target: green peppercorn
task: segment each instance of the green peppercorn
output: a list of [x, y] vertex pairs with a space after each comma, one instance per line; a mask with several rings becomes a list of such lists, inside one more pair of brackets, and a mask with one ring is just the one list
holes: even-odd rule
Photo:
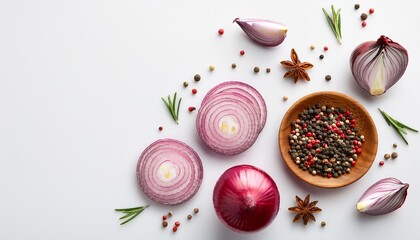
[[234, 70], [237, 66], [235, 63], [232, 63], [231, 66]]
[[358, 10], [360, 8], [360, 4], [355, 4], [354, 7], [355, 10]]
[[325, 78], [325, 80], [330, 81], [331, 80], [331, 76], [330, 75], [326, 75]]
[[259, 67], [254, 67], [254, 72], [257, 73], [260, 71]]
[[360, 17], [362, 21], [365, 21], [368, 17], [369, 16], [365, 13], [362, 13]]
[[194, 80], [197, 82], [201, 80], [201, 76], [198, 74], [197, 73], [194, 77]]

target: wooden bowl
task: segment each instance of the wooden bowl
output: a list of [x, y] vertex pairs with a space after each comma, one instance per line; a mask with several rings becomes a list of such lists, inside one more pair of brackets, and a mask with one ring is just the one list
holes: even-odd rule
[[[324, 92], [318, 92], [307, 95], [295, 102], [286, 113], [280, 126], [279, 133], [279, 146], [283, 160], [291, 171], [300, 179], [312, 185], [323, 188], [339, 188], [350, 184], [361, 178], [370, 168], [376, 156], [378, 144], [378, 139], [376, 127], [370, 115], [362, 105], [348, 96], [337, 92], [326, 91]], [[356, 166], [351, 167], [351, 172], [340, 176], [336, 178], [325, 178], [319, 175], [311, 175], [308, 171], [304, 171], [293, 161], [289, 152], [290, 146], [288, 136], [291, 132], [291, 122], [297, 120], [300, 112], [317, 103], [324, 105], [329, 105], [333, 107], [341, 107], [351, 111], [356, 120], [356, 126], [359, 130], [359, 134], [365, 136], [365, 141], [362, 146], [362, 152], [358, 157]]]

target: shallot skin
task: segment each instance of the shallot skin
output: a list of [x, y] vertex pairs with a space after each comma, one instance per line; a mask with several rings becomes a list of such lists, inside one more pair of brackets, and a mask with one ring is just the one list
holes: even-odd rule
[[369, 41], [362, 43], [355, 48], [352, 53], [350, 59], [350, 65], [353, 77], [359, 85], [361, 87], [373, 96], [381, 95], [384, 93], [401, 79], [408, 65], [408, 53], [406, 49], [398, 43], [383, 35], [378, 38], [378, 41]]
[[227, 227], [236, 232], [245, 233], [253, 232], [261, 230], [269, 225], [278, 214], [280, 202], [280, 194], [274, 181], [265, 171], [249, 165], [239, 165], [229, 169], [224, 172], [217, 182], [213, 192], [213, 203], [218, 217]]
[[274, 47], [280, 45], [285, 39], [287, 35], [288, 30], [286, 26], [280, 23], [268, 20], [254, 19], [243, 19], [237, 18], [232, 22], [236, 22], [248, 36], [250, 38], [259, 45], [267, 47]]

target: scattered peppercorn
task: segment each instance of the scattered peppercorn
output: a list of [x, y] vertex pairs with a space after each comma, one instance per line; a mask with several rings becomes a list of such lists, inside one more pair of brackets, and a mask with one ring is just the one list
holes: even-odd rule
[[398, 145], [395, 143], [393, 145], [394, 148], [397, 148]]
[[167, 220], [168, 216], [167, 215], [163, 215], [162, 218], [162, 220]]
[[321, 227], [325, 227], [326, 226], [326, 222], [324, 221], [321, 222]]
[[271, 69], [270, 68], [266, 68], [266, 73], [270, 73], [271, 71]]
[[370, 14], [373, 14], [374, 13], [374, 9], [372, 8], [370, 8], [369, 11]]
[[196, 94], [197, 92], [197, 90], [196, 89], [192, 89], [192, 94]]
[[185, 81], [183, 84], [184, 87], [188, 87], [189, 85], [189, 83]]
[[260, 71], [259, 67], [254, 67], [254, 72], [257, 73]]
[[244, 55], [245, 53], [244, 49], [243, 51], [242, 49], [240, 52], [240, 55]]
[[355, 10], [358, 10], [360, 8], [360, 4], [355, 4], [354, 6]]
[[361, 27], [366, 27], [367, 24], [364, 20], [361, 25], [363, 26]]
[[324, 57], [324, 55], [322, 54], [318, 57], [322, 60]]
[[197, 73], [194, 77], [194, 80], [197, 82], [201, 80], [201, 76], [198, 74]]
[[178, 228], [176, 227], [178, 226], [174, 226], [172, 229], [173, 232], [176, 232]]
[[328, 51], [328, 46], [324, 46], [324, 51]]
[[195, 111], [197, 109], [194, 107], [190, 106], [189, 108], [188, 106], [188, 111], [191, 112]]
[[162, 226], [166, 228], [168, 226], [168, 222], [167, 221], [163, 221], [162, 224]]
[[398, 153], [397, 152], [393, 152], [391, 155], [392, 160], [393, 159], [396, 159], [398, 157]]
[[310, 49], [313, 50], [315, 49], [315, 45], [311, 44], [313, 45], [310, 45]]
[[234, 69], [238, 66], [234, 63], [232, 63], [231, 67]]
[[219, 29], [218, 32], [219, 35], [223, 35], [224, 33], [224, 29]]
[[209, 68], [210, 71], [214, 71], [215, 70], [215, 66], [214, 65], [210, 65]]
[[384, 159], [387, 160], [391, 157], [390, 154], [387, 153], [384, 155]]
[[288, 96], [283, 96], [283, 100], [286, 101], [288, 100]]
[[362, 13], [360, 17], [362, 21], [365, 21], [368, 17], [369, 16], [365, 13]]
[[161, 126], [159, 126], [158, 130], [161, 131], [163, 130], [163, 127]]
[[326, 81], [330, 81], [331, 80], [331, 76], [330, 75], [326, 75], [325, 78]]
[[187, 217], [188, 220], [192, 219], [192, 215], [190, 213]]
[[173, 212], [171, 211], [169, 211], [168, 214], [169, 217], [173, 216]]
[[196, 215], [199, 211], [199, 209], [198, 208], [194, 208], [194, 212]]
[[385, 165], [384, 164], [384, 161], [380, 161], [379, 164], [381, 166]]

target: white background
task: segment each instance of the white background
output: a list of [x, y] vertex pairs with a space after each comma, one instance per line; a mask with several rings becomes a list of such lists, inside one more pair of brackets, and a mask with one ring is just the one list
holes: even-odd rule
[[[407, 138], [410, 145], [405, 145], [392, 128], [388, 126], [376, 108], [380, 107], [407, 125], [420, 129], [420, 117], [418, 113], [420, 78], [420, 55], [418, 27], [420, 5], [414, 1], [359, 1], [361, 8], [356, 12], [353, 7], [356, 1], [334, 0], [335, 8], [342, 8], [343, 45], [338, 45], [320, 8], [329, 8], [331, 2], [318, 0], [306, 1], [216, 1], [76, 0], [72, 1], [34, 0], [0, 0], [0, 239], [200, 239], [204, 240], [253, 239], [419, 239], [417, 221], [420, 210], [419, 146], [420, 135], [410, 132]], [[320, 189], [303, 183], [290, 173], [280, 156], [277, 139], [279, 125], [286, 110], [298, 99], [309, 93], [323, 90], [333, 90], [349, 94], [367, 108], [376, 124], [379, 137], [378, 154], [370, 170], [362, 179], [347, 187], [332, 190]], [[254, 145], [247, 151], [235, 157], [222, 157], [207, 150], [201, 144], [195, 130], [195, 112], [189, 113], [186, 107], [199, 105], [207, 90], [226, 80], [241, 80], [257, 88], [266, 100], [268, 111], [267, 124]], [[246, 235], [232, 232], [218, 220], [212, 206], [212, 190], [220, 174], [230, 167], [243, 163], [255, 165], [267, 171], [277, 183], [281, 196], [281, 210], [271, 225], [262, 231]], [[173, 207], [159, 205], [148, 200], [138, 188], [135, 175], [137, 160], [143, 149], [155, 140], [168, 137], [179, 139], [193, 147], [201, 157], [204, 167], [203, 183], [196, 196], [186, 203]], [[349, 55], [360, 42], [377, 39], [383, 33], [408, 49], [410, 60], [406, 73], [398, 83], [382, 96], [372, 97], [361, 90], [352, 78], [349, 66]], [[356, 202], [366, 189], [379, 179], [392, 176], [410, 184], [408, 197], [402, 208], [388, 215], [371, 217], [360, 214], [355, 209]], [[232, 20], [237, 17], [268, 19], [284, 23], [290, 28], [284, 44], [274, 48], [264, 48], [252, 43]], [[278, 62], [290, 59], [290, 48], [295, 48], [301, 60], [313, 63], [315, 67], [308, 71], [312, 81], [294, 84], [292, 79], [283, 79], [284, 69]], [[317, 223], [291, 223], [294, 215], [286, 209], [295, 204], [294, 195], [303, 197], [309, 193], [323, 211], [316, 215]], [[176, 91], [183, 97], [179, 126], [174, 123], [160, 98]], [[132, 207], [145, 204], [152, 205], [131, 223], [120, 227], [115, 208]], [[173, 220], [180, 220], [182, 225], [176, 234], [161, 228], [161, 216], [170, 210], [175, 213]], [[393, 142], [398, 144], [398, 160], [388, 160], [382, 168], [378, 164], [384, 154], [393, 152]], [[359, 15], [373, 6], [376, 12], [368, 17], [366, 28], [362, 28]], [[184, 218], [197, 206], [201, 212], [188, 223]], [[196, 84], [192, 77], [198, 72], [203, 79]], [[263, 70], [257, 74], [252, 73], [255, 65]], [[182, 88], [183, 81], [190, 81], [190, 88]], [[212, 63], [217, 69], [211, 73], [207, 69]], [[223, 36], [216, 34], [219, 28], [226, 30]], [[323, 80], [326, 74], [333, 76], [330, 82]], [[193, 87], [198, 89], [197, 96], [190, 93]], [[243, 57], [238, 54], [241, 48], [247, 52]], [[328, 222], [325, 228], [320, 227], [321, 220]], [[328, 53], [321, 50], [325, 44], [329, 47]], [[312, 51], [308, 48], [312, 43], [318, 48]], [[230, 64], [235, 63], [239, 66], [233, 71]], [[323, 61], [317, 59], [320, 54], [326, 55]], [[290, 98], [285, 103], [282, 99], [284, 94]], [[271, 67], [271, 73], [265, 73], [265, 67]], [[160, 125], [165, 129], [161, 133], [157, 130]]]

